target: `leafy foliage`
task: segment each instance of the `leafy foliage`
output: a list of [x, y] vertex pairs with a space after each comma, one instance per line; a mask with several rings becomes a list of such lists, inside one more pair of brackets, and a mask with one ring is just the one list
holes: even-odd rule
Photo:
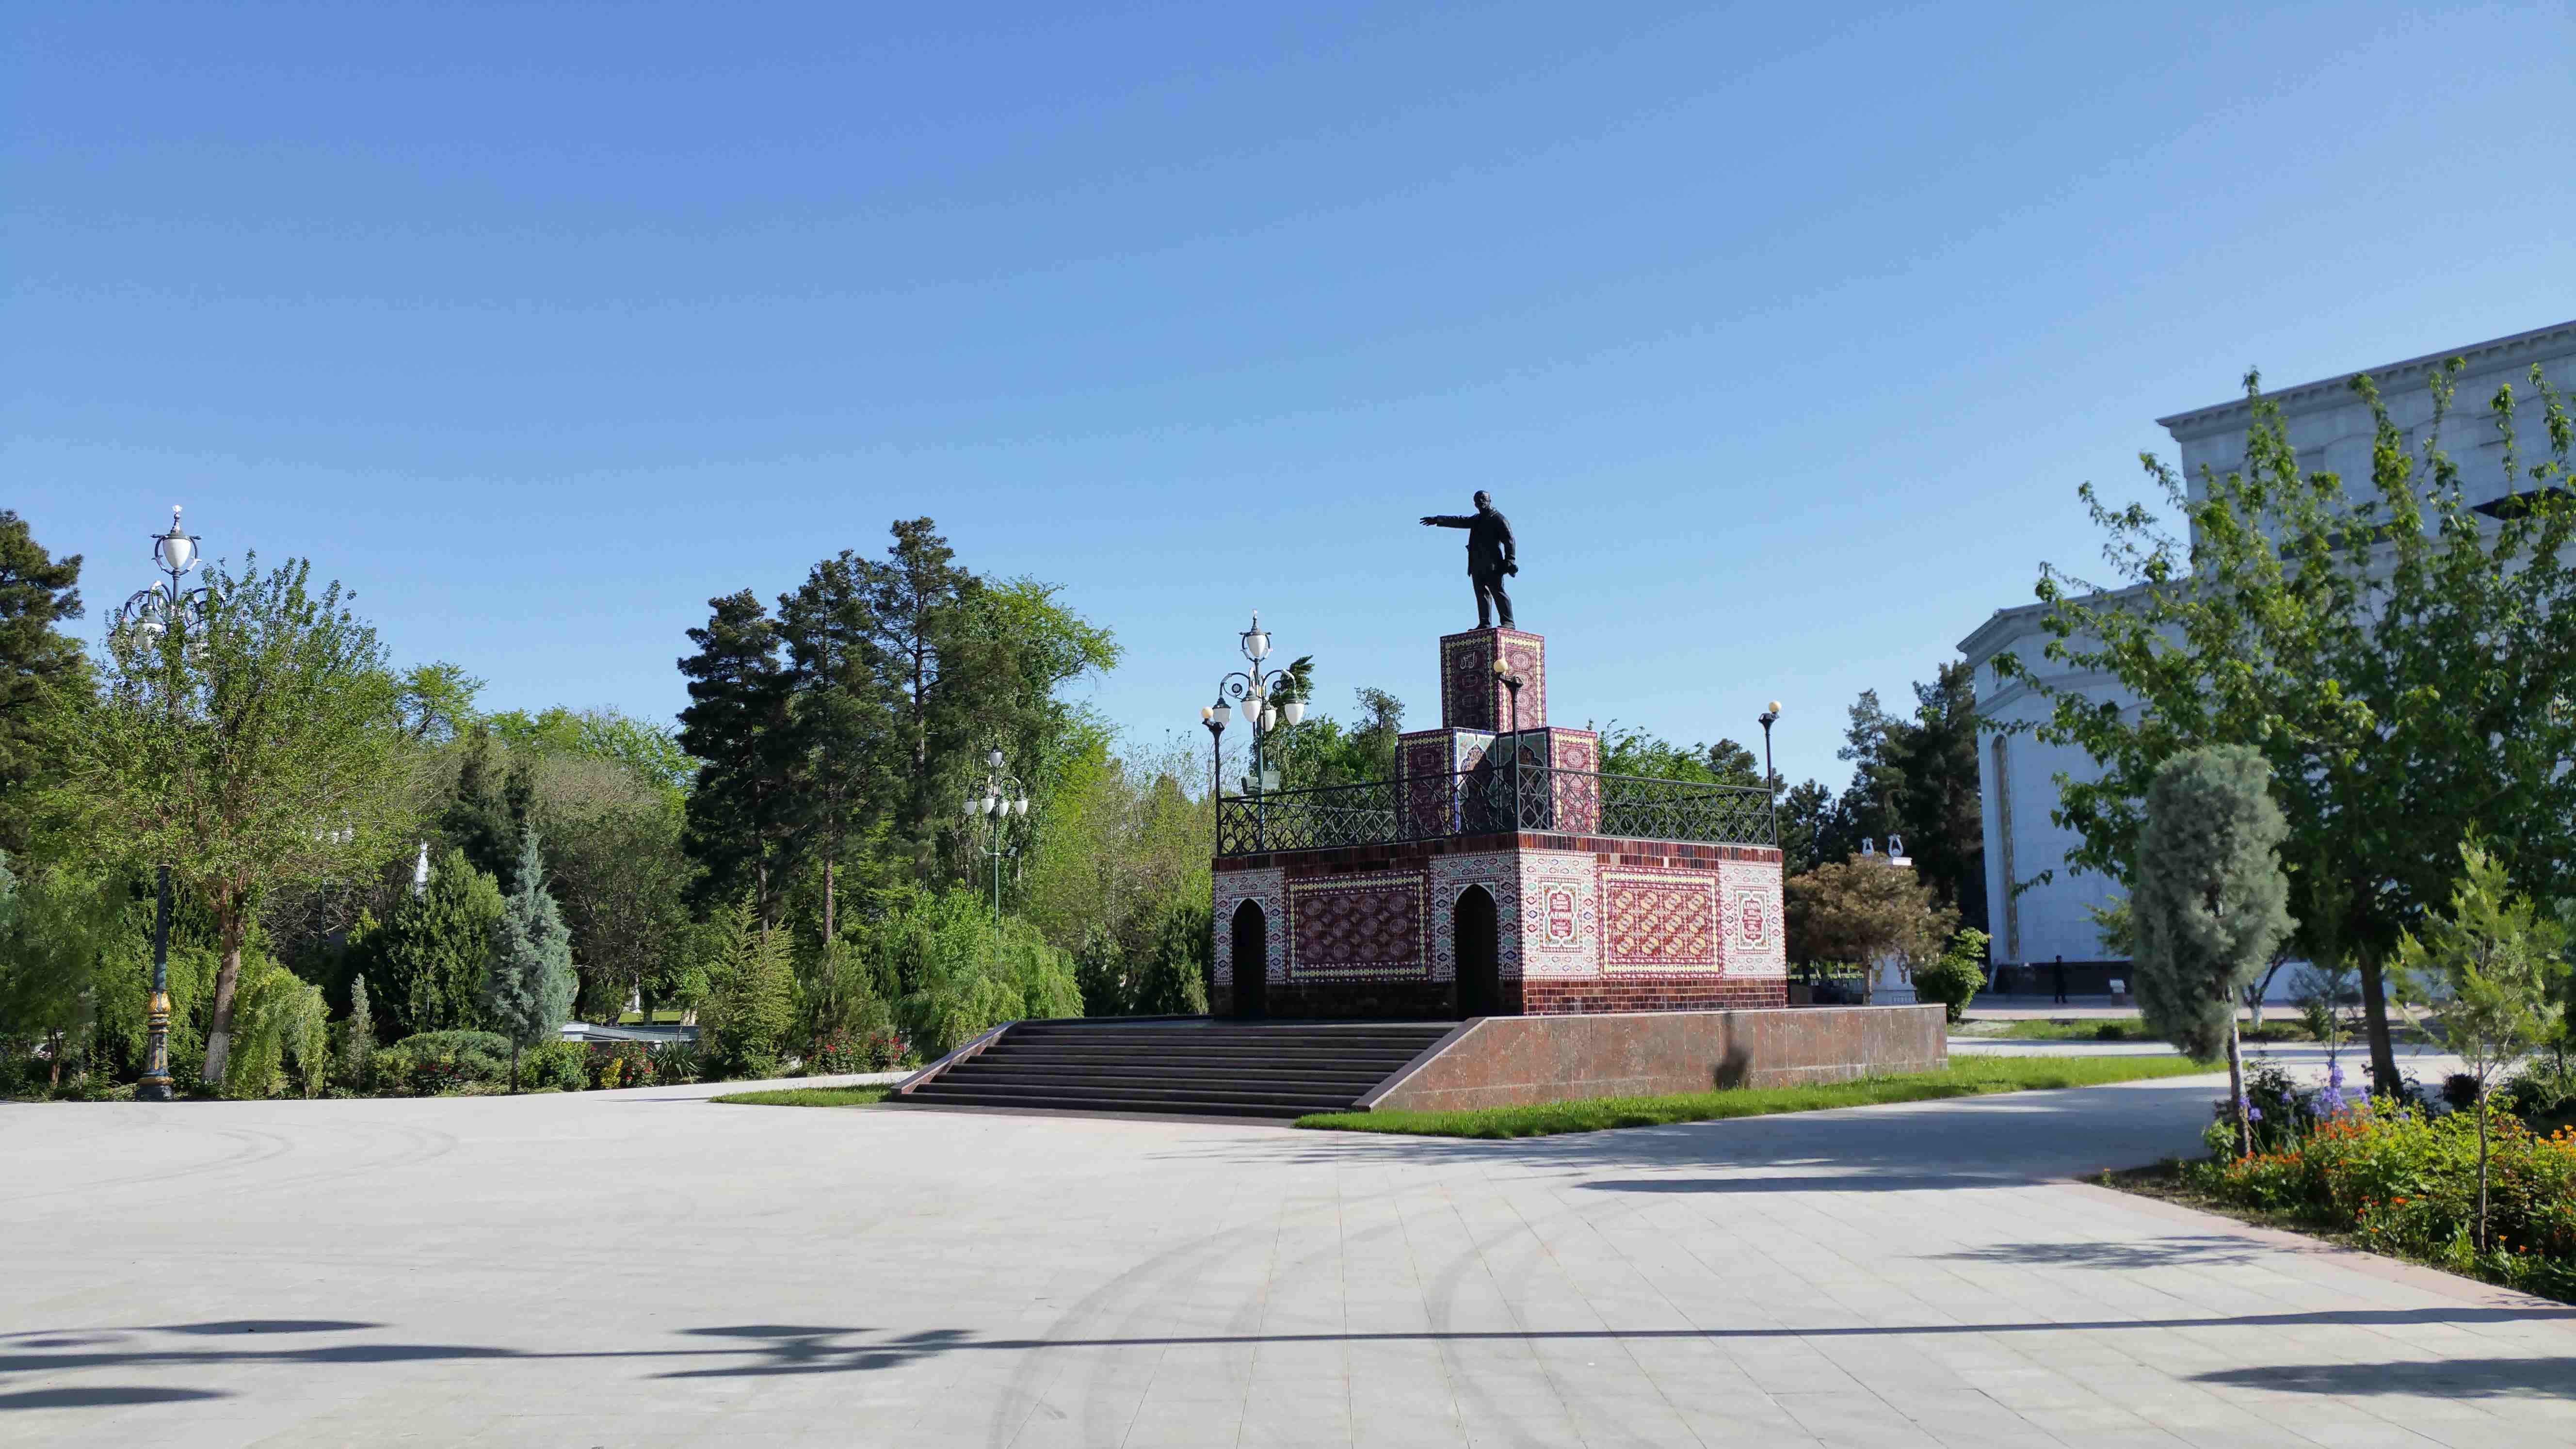
[[1957, 931], [1936, 961], [1913, 970], [1913, 984], [1919, 997], [1943, 1004], [1948, 1022], [1955, 1023], [1964, 1018], [1965, 1007], [1985, 985], [1985, 967], [1990, 938], [1985, 932], [1970, 928]]
[[401, 753], [400, 689], [374, 631], [347, 610], [336, 582], [316, 594], [302, 560], [262, 573], [253, 557], [237, 573], [217, 563], [206, 571], [203, 614], [181, 613], [171, 628], [117, 634], [106, 651], [105, 697], [74, 713], [66, 723], [64, 780], [54, 797], [69, 832], [119, 864], [163, 863], [212, 912], [221, 956], [201, 1076], [209, 1085], [221, 1081], [244, 947], [262, 894], [273, 884], [359, 870], [381, 859], [401, 821], [408, 765]]
[[1957, 912], [1940, 906], [1932, 890], [1908, 869], [1868, 860], [1823, 865], [1786, 883], [1786, 913], [1791, 956], [1801, 961], [1854, 961], [1867, 965], [1895, 955], [1918, 967], [1932, 963], [1957, 927]]
[[2114, 710], [2039, 677], [2007, 654], [1996, 667], [2054, 700], [2039, 737], [2085, 750], [2099, 776], [2065, 783], [2054, 818], [2081, 836], [2069, 867], [2127, 878], [2137, 862], [2148, 786], [2165, 760], [2203, 745], [2246, 745], [2270, 763], [2270, 791], [2284, 814], [2300, 956], [2357, 959], [2374, 1073], [2384, 1087], [2396, 1080], [2382, 972], [2403, 932], [2449, 892], [2457, 842], [2477, 828], [2522, 890], [2554, 900], [2576, 885], [2576, 711], [2566, 697], [2576, 658], [2576, 511], [2567, 489], [2576, 430], [2558, 393], [2534, 370], [2548, 453], [2534, 462], [2519, 451], [2517, 394], [2503, 387], [2486, 406], [2513, 498], [2491, 519], [2471, 505], [2441, 441], [2460, 360], [2433, 374], [2431, 423], [2411, 432], [2396, 422], [2367, 376], [2352, 383], [2374, 418], [2369, 478], [2303, 470], [2280, 409], [2247, 374], [2251, 416], [2243, 467], [2188, 479], [2151, 455], [2141, 459], [2169, 514], [2138, 505], [2116, 510], [2083, 488], [2119, 585], [2096, 585], [2050, 566], [2039, 581], [2049, 659], [2074, 674], [2113, 676], [2138, 704]]
[[2420, 938], [2411, 932], [2400, 936], [2399, 957], [2406, 970], [2433, 972], [2447, 989], [2439, 1018], [2443, 1040], [2462, 1061], [2480, 1122], [2476, 1240], [2482, 1250], [2490, 1245], [2487, 1119], [2483, 1107], [2496, 1080], [2528, 1055], [2559, 1026], [2550, 1009], [2570, 969], [2564, 955], [2570, 938], [2566, 928], [2511, 891], [2502, 863], [2473, 839], [2460, 847], [2465, 871], [2447, 912], [2428, 916]]

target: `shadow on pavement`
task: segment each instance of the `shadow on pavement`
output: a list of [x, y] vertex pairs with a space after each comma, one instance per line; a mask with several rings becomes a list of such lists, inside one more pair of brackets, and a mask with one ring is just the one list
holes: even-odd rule
[[[2576, 1320], [2576, 1307], [2485, 1307], [2465, 1305], [2432, 1308], [2324, 1310], [2231, 1316], [1862, 1326], [1195, 1334], [1094, 1337], [982, 1338], [964, 1329], [930, 1329], [871, 1339], [871, 1329], [799, 1325], [723, 1325], [684, 1330], [683, 1336], [716, 1342], [659, 1349], [531, 1350], [494, 1346], [395, 1343], [263, 1348], [140, 1347], [117, 1351], [0, 1354], [0, 1373], [58, 1373], [148, 1366], [211, 1368], [234, 1364], [373, 1364], [390, 1362], [632, 1360], [668, 1379], [864, 1372], [955, 1353], [1306, 1344], [1340, 1345], [1715, 1342], [2222, 1328], [2292, 1329], [2325, 1326], [2457, 1325]], [[2201, 1381], [2319, 1393], [2402, 1392], [2460, 1395], [2562, 1391], [2572, 1376], [2568, 1359], [2537, 1358], [2386, 1365], [2339, 1365], [2233, 1370], [2201, 1375]], [[194, 1389], [70, 1387], [0, 1394], [0, 1408], [99, 1406], [221, 1396]]]
[[2122, 1270], [2184, 1265], [2205, 1266], [2251, 1261], [2267, 1251], [2263, 1245], [2243, 1239], [2217, 1236], [2177, 1236], [2128, 1242], [2036, 1242], [1997, 1244], [1958, 1252], [1932, 1255], [1932, 1261], [1961, 1261], [2000, 1264], [2072, 1266]]
[[1857, 1173], [1817, 1174], [1772, 1174], [1725, 1178], [1653, 1178], [1586, 1181], [1577, 1185], [1586, 1190], [1668, 1194], [1721, 1194], [1861, 1190], [1876, 1191], [1945, 1190], [2022, 1186], [2026, 1179], [1953, 1174]]
[[2193, 1382], [2284, 1392], [2342, 1396], [2399, 1394], [2447, 1398], [2531, 1397], [2561, 1399], [2576, 1393], [2576, 1360], [2562, 1357], [2532, 1357], [2293, 1365], [2211, 1371], [2192, 1376]]
[[0, 1394], [0, 1412], [48, 1409], [117, 1407], [213, 1399], [230, 1396], [222, 1391], [134, 1386], [101, 1386], [52, 1388]]

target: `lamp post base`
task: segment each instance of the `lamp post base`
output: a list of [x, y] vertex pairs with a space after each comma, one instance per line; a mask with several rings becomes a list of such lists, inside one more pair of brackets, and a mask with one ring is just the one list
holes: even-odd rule
[[164, 1077], [159, 1079], [146, 1079], [138, 1083], [134, 1096], [137, 1101], [166, 1103], [174, 1100], [174, 1088], [170, 1079]]

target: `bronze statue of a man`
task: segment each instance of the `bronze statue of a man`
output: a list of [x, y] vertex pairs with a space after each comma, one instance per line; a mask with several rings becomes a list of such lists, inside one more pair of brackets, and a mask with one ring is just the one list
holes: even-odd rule
[[1464, 529], [1469, 532], [1466, 544], [1468, 571], [1476, 596], [1480, 628], [1494, 628], [1493, 613], [1499, 609], [1500, 628], [1514, 628], [1513, 608], [1503, 580], [1517, 573], [1514, 538], [1506, 518], [1492, 507], [1489, 494], [1480, 490], [1474, 494], [1475, 514], [1463, 516], [1445, 515], [1424, 516], [1422, 525]]

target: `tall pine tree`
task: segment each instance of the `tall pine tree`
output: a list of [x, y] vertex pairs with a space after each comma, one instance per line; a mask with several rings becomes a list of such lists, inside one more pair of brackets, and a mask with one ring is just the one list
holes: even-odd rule
[[732, 901], [748, 892], [763, 923], [778, 922], [806, 822], [799, 772], [801, 743], [793, 726], [793, 677], [780, 663], [778, 630], [755, 594], [747, 590], [710, 600], [712, 614], [706, 627], [688, 631], [699, 652], [678, 662], [692, 702], [681, 713], [680, 745], [701, 764], [687, 802], [686, 847], [703, 868], [694, 893], [700, 903]]
[[23, 851], [26, 845], [25, 813], [32, 788], [50, 771], [45, 720], [52, 711], [86, 702], [90, 687], [89, 661], [80, 643], [57, 626], [83, 616], [83, 606], [77, 587], [82, 560], [78, 554], [54, 560], [34, 539], [27, 523], [13, 510], [0, 510], [0, 849]]
[[884, 765], [891, 724], [876, 617], [870, 603], [876, 565], [847, 551], [815, 564], [803, 586], [780, 598], [777, 632], [785, 645], [792, 690], [796, 745], [811, 795], [810, 854], [821, 866], [821, 934], [826, 943], [836, 938], [843, 874], [887, 808]]

